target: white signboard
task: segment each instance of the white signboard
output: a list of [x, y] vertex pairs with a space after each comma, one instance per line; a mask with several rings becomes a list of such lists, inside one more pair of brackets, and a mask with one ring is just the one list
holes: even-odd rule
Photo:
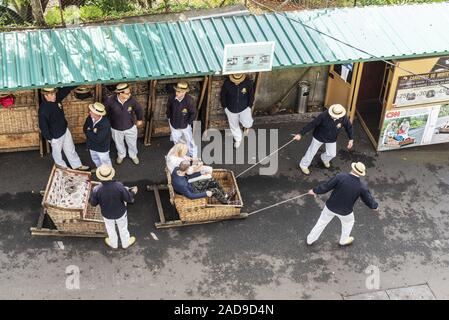
[[243, 73], [252, 72], [271, 71], [273, 62], [275, 42], [273, 40], [269, 42], [261, 42], [238, 44], [226, 44], [224, 50], [222, 73], [223, 74]]

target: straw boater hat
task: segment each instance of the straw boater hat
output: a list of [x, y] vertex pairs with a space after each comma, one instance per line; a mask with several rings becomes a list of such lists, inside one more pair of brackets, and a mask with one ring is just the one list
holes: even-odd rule
[[116, 90], [115, 88], [114, 92], [119, 93], [124, 92], [127, 88], [128, 90], [129, 86], [128, 83], [119, 83], [118, 85], [117, 83]]
[[0, 94], [0, 98], [2, 98], [6, 97], [10, 95], [10, 93], [3, 92], [1, 93]]
[[90, 104], [89, 106], [89, 110], [95, 114], [102, 116], [106, 115], [106, 112], [105, 107], [102, 103], [96, 102], [94, 104]]
[[184, 82], [178, 82], [176, 86], [174, 86], [174, 88], [176, 91], [187, 92], [189, 91], [189, 87], [188, 83], [183, 81]]
[[366, 169], [365, 165], [361, 162], [355, 162], [351, 164], [351, 167], [354, 172], [361, 176], [365, 176], [366, 174]]
[[46, 87], [48, 88], [43, 88], [41, 89], [41, 93], [45, 95], [45, 94], [49, 94], [56, 93], [57, 89], [56, 88]]
[[341, 118], [345, 116], [346, 112], [345, 108], [340, 104], [334, 104], [330, 106], [328, 111], [331, 116], [332, 117], [337, 119]]
[[237, 73], [239, 74], [231, 74], [229, 77], [231, 81], [232, 82], [237, 85], [244, 81], [246, 77], [246, 75], [242, 73]]
[[102, 181], [108, 181], [112, 180], [115, 175], [115, 171], [113, 167], [109, 165], [101, 165], [101, 166], [97, 168], [96, 173], [97, 178]]

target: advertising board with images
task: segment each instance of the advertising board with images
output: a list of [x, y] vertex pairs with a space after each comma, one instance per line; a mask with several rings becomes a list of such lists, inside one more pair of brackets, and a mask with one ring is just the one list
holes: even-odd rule
[[394, 102], [394, 107], [401, 107], [421, 104], [425, 104], [443, 101], [449, 101], [449, 57], [445, 56], [446, 57], [440, 57], [434, 64], [432, 69], [427, 73], [417, 74], [413, 74], [399, 77]]
[[449, 104], [439, 104], [426, 107], [406, 109], [401, 109], [391, 110], [386, 112], [381, 131], [378, 146], [379, 151], [393, 150], [408, 147], [431, 144], [444, 143], [449, 142]]
[[226, 44], [224, 50], [222, 74], [244, 73], [253, 72], [271, 71], [273, 62], [275, 41], [269, 41], [267, 42], [244, 43], [240, 44]]

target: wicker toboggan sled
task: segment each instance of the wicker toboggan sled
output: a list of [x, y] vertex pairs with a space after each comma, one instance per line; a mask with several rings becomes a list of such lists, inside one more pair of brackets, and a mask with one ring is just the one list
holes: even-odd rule
[[[155, 223], [156, 228], [163, 228], [206, 223], [230, 219], [239, 219], [248, 217], [246, 213], [240, 213], [243, 206], [243, 201], [234, 175], [231, 170], [221, 169], [214, 169], [212, 175], [215, 180], [227, 191], [234, 187], [236, 191], [235, 200], [238, 200], [238, 204], [222, 204], [213, 197], [197, 199], [192, 200], [182, 195], [175, 193], [171, 183], [171, 175], [166, 167], [167, 185], [162, 185], [148, 186], [146, 189], [154, 191], [160, 219], [160, 223]], [[168, 190], [171, 204], [175, 207], [180, 219], [178, 220], [167, 221], [163, 210], [159, 192], [161, 190]]]
[[[50, 175], [43, 197], [42, 205], [43, 209], [39, 218], [38, 224], [37, 228], [31, 228], [31, 235], [83, 236], [90, 237], [102, 237], [106, 236], [106, 232], [104, 223], [99, 206], [93, 207], [89, 204], [89, 199], [92, 188], [98, 183], [90, 180], [91, 173], [74, 170], [58, 168], [54, 166]], [[43, 228], [43, 223], [45, 214], [51, 219], [56, 229]]]

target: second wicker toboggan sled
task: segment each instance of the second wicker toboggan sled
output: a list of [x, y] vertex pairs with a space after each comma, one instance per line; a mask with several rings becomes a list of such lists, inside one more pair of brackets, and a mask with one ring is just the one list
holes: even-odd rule
[[[222, 204], [212, 197], [191, 200], [181, 194], [176, 194], [172, 186], [170, 173], [166, 167], [167, 185], [159, 185], [147, 186], [147, 191], [153, 191], [155, 196], [160, 222], [155, 223], [156, 228], [165, 228], [207, 223], [231, 219], [240, 219], [248, 217], [246, 213], [240, 213], [243, 206], [243, 201], [234, 174], [231, 170], [221, 169], [214, 169], [212, 175], [215, 180], [220, 183], [225, 190], [230, 190], [233, 186], [236, 191], [235, 200], [238, 200], [239, 204]], [[179, 220], [167, 220], [166, 216], [163, 209], [159, 191], [162, 190], [168, 190], [170, 199], [170, 203], [174, 206], [179, 216]]]

